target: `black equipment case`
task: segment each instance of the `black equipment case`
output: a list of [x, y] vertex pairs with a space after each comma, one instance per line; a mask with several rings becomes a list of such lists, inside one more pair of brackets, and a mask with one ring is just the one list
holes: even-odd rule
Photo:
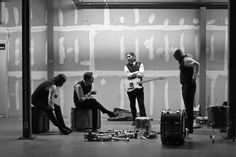
[[210, 106], [212, 107], [208, 107], [207, 110], [208, 116], [208, 120], [207, 125], [213, 128], [220, 129], [225, 129], [228, 125], [228, 119], [229, 111], [229, 107], [225, 106]]
[[186, 115], [185, 111], [181, 111], [179, 110], [175, 111], [167, 110], [163, 110], [161, 114], [161, 122], [160, 126], [161, 134], [161, 140], [163, 144], [169, 143], [178, 144], [183, 144], [185, 141], [186, 134], [185, 123]]
[[[92, 129], [92, 110], [90, 109], [81, 109], [73, 107], [71, 109], [71, 126], [72, 130], [76, 131], [83, 130]], [[101, 113], [99, 109], [96, 110], [98, 111], [97, 118], [97, 129], [101, 128]]]

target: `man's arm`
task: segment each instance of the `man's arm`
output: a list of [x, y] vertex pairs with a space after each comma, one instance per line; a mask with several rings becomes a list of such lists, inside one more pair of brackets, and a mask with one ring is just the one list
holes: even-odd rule
[[140, 65], [139, 71], [131, 72], [129, 70], [126, 65], [124, 68], [124, 71], [126, 75], [127, 78], [129, 79], [140, 78], [144, 76], [144, 66], [142, 62]]
[[197, 77], [199, 73], [200, 64], [195, 60], [189, 57], [187, 59], [186, 57], [185, 64], [187, 67], [193, 67], [194, 69], [193, 79], [196, 80]]
[[57, 86], [53, 85], [49, 87], [48, 101], [48, 105], [53, 109], [54, 109], [54, 100], [57, 96], [56, 91], [56, 87]]
[[140, 66], [137, 76], [139, 78], [143, 77], [144, 75], [144, 66], [142, 62], [140, 65]]
[[81, 86], [79, 84], [74, 87], [77, 94], [78, 98], [80, 102], [85, 101], [83, 100], [91, 98], [93, 94], [96, 94], [96, 91], [91, 91], [85, 95], [84, 94]]
[[127, 66], [124, 67], [124, 71], [126, 75], [126, 76], [128, 79], [132, 79], [136, 78], [137, 75], [139, 71], [131, 72], [129, 70], [127, 67]]

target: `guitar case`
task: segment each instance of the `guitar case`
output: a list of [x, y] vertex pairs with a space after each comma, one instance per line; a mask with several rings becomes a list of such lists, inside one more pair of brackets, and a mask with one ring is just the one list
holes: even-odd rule
[[185, 111], [176, 111], [166, 110], [161, 112], [161, 122], [160, 126], [161, 134], [161, 142], [164, 144], [183, 144], [185, 141], [186, 134], [185, 123], [186, 115]]

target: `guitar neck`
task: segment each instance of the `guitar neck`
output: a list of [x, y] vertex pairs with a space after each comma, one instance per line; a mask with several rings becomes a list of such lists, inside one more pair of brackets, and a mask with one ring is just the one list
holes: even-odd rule
[[162, 80], [166, 78], [163, 77], [157, 77], [157, 78], [146, 80], [138, 82], [138, 84], [140, 84], [153, 81], [156, 80]]

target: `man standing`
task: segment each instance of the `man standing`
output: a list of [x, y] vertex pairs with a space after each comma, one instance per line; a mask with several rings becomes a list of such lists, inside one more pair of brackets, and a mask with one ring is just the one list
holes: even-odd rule
[[173, 55], [175, 59], [179, 62], [180, 78], [180, 82], [182, 86], [182, 95], [186, 111], [187, 115], [187, 127], [189, 131], [189, 133], [193, 133], [193, 127], [194, 111], [193, 113], [194, 100], [196, 89], [196, 79], [198, 75], [199, 71], [199, 67], [200, 65], [197, 61], [190, 57], [186, 55], [180, 49], [176, 49]]
[[85, 72], [83, 76], [83, 80], [79, 81], [74, 87], [74, 91], [73, 95], [74, 103], [76, 107], [76, 108], [85, 109], [91, 109], [92, 111], [92, 131], [95, 132], [97, 131], [97, 109], [101, 110], [102, 112], [108, 114], [109, 117], [116, 117], [117, 115], [113, 112], [108, 110], [94, 98], [91, 96], [96, 94], [96, 91], [92, 90], [92, 86], [94, 81], [93, 74], [92, 72]]
[[51, 122], [56, 126], [57, 126], [61, 133], [67, 135], [71, 132], [73, 131], [65, 125], [62, 114], [60, 106], [56, 104], [54, 100], [57, 96], [56, 89], [57, 87], [61, 87], [66, 81], [66, 76], [63, 74], [59, 74], [52, 79], [45, 81], [38, 86], [33, 93], [31, 98], [31, 102], [32, 104], [40, 109], [44, 110], [47, 114]]
[[136, 80], [141, 81], [142, 81], [142, 77], [144, 76], [144, 67], [143, 63], [139, 62], [136, 61], [136, 57], [134, 53], [135, 52], [127, 52], [126, 55], [128, 62], [124, 67], [124, 71], [126, 75], [129, 86], [127, 93], [127, 94], [129, 98], [131, 111], [132, 113], [132, 118], [133, 122], [132, 125], [135, 125], [135, 119], [137, 116], [136, 103], [136, 99], [137, 99], [139, 107], [141, 117], [146, 117], [146, 114], [144, 102], [144, 90], [142, 84], [137, 84]]

